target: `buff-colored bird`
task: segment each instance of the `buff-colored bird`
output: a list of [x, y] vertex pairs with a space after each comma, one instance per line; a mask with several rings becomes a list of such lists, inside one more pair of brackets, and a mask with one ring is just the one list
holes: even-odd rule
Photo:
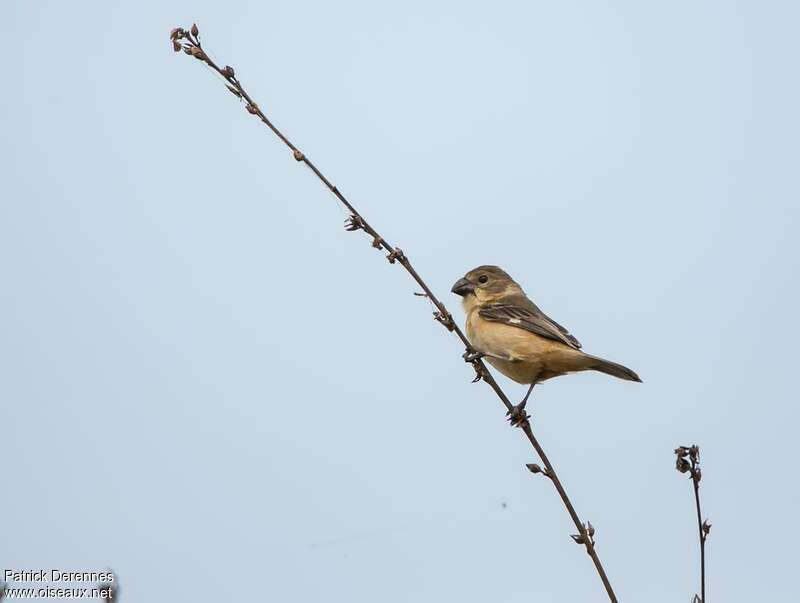
[[487, 265], [473, 269], [453, 285], [452, 292], [461, 296], [466, 316], [466, 334], [472, 345], [495, 368], [518, 383], [530, 385], [525, 397], [512, 413], [512, 421], [519, 418], [535, 384], [550, 378], [577, 371], [596, 370], [625, 380], [641, 382], [637, 374], [623, 365], [581, 352], [581, 343], [568, 330], [544, 314], [526, 295], [520, 286], [500, 267]]

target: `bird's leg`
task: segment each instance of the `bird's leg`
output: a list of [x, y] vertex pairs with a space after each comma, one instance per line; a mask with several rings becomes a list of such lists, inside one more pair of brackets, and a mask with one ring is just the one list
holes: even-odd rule
[[526, 404], [536, 382], [530, 384], [530, 386], [522, 401], [506, 413], [512, 426], [518, 426], [525, 422], [530, 417], [525, 411]]

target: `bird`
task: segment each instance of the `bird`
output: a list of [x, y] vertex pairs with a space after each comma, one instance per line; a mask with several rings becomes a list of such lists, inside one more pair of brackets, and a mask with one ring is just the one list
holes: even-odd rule
[[620, 364], [582, 352], [581, 343], [567, 329], [549, 317], [528, 297], [520, 286], [505, 270], [493, 265], [483, 265], [469, 271], [452, 286], [451, 291], [462, 298], [462, 305], [466, 315], [466, 335], [475, 352], [464, 354], [467, 361], [483, 358], [501, 373], [518, 383], [530, 385], [523, 400], [509, 411], [511, 424], [519, 424], [526, 419], [525, 406], [535, 385], [551, 378], [575, 372], [589, 370], [598, 371], [628, 381], [641, 382], [639, 376], [632, 370]]

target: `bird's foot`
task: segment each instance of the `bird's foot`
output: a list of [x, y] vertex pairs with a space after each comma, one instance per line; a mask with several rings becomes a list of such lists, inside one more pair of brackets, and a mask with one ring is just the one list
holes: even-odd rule
[[474, 383], [480, 381], [484, 377], [483, 366], [478, 361], [486, 356], [483, 352], [467, 350], [462, 356], [462, 357], [466, 363], [471, 363], [475, 371], [476, 375], [472, 382]]
[[477, 351], [473, 351], [467, 350], [462, 356], [465, 362], [472, 363], [485, 357], [485, 353]]
[[472, 365], [475, 371], [475, 376], [471, 383], [475, 383], [485, 378], [484, 369], [481, 364], [473, 363]]
[[527, 423], [530, 418], [525, 409], [527, 400], [523, 400], [522, 402], [512, 407], [513, 408], [505, 413], [512, 427], [519, 427]]

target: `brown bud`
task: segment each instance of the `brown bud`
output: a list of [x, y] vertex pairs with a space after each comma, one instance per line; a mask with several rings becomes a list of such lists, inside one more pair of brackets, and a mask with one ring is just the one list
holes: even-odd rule
[[676, 461], [676, 468], [679, 472], [684, 473], [688, 472], [690, 469], [690, 463], [684, 458], [679, 456]]
[[390, 264], [394, 264], [398, 259], [402, 261], [405, 258], [404, 253], [401, 248], [396, 248], [386, 256]]
[[543, 470], [538, 464], [534, 463], [528, 463], [530, 464], [526, 464], [527, 469], [532, 473], [536, 474], [539, 473], [543, 473]]
[[303, 153], [297, 149], [296, 148], [293, 152], [293, 157], [294, 155], [295, 160], [299, 162], [304, 160], [305, 158]]
[[196, 37], [199, 35], [199, 30], [196, 24], [193, 24], [191, 28], [191, 34]]
[[708, 520], [708, 519], [704, 520], [704, 521], [702, 525], [702, 529], [704, 534], [707, 535], [710, 533], [712, 523], [711, 525]]
[[223, 70], [223, 75], [228, 78], [232, 78], [236, 75], [233, 68], [229, 66], [225, 66]]
[[170, 38], [173, 40], [181, 39], [184, 35], [185, 31], [181, 28], [175, 28], [171, 30], [170, 34]]
[[258, 111], [257, 106], [253, 104], [247, 104], [246, 106], [246, 110], [250, 113], [254, 115], [257, 115]]
[[675, 454], [682, 458], [686, 456], [689, 452], [689, 448], [682, 446], [681, 446], [674, 450]]
[[182, 48], [181, 44], [177, 40], [173, 40], [172, 45], [173, 43], [173, 49], [175, 52], [179, 52]]
[[[358, 215], [352, 214], [345, 222], [345, 229], [352, 232], [363, 228], [364, 226], [363, 221]], [[297, 155], [294, 156], [297, 158]]]
[[587, 522], [586, 526], [587, 528], [588, 536], [593, 537], [595, 533], [595, 529], [591, 522]]

